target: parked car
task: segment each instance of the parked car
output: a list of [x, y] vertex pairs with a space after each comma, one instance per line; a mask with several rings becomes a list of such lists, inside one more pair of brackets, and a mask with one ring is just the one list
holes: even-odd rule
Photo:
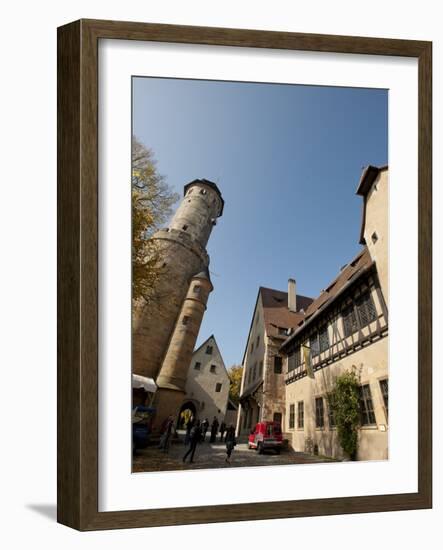
[[132, 443], [133, 453], [135, 453], [137, 449], [145, 448], [148, 444], [152, 429], [152, 420], [155, 413], [155, 408], [138, 405], [133, 409], [132, 416]]
[[283, 442], [283, 436], [280, 423], [272, 421], [264, 421], [256, 424], [255, 428], [251, 432], [248, 439], [248, 445], [249, 449], [256, 449], [260, 455], [265, 451], [263, 450], [271, 449], [275, 450], [277, 454], [280, 454]]

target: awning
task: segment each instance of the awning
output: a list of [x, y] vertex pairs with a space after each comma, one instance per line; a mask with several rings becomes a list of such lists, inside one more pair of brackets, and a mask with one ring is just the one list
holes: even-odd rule
[[156, 393], [157, 387], [153, 379], [151, 378], [135, 374], [132, 374], [132, 388], [143, 389], [147, 392], [152, 393]]

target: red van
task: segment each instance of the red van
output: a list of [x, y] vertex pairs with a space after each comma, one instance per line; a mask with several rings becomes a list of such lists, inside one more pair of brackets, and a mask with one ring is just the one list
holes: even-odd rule
[[256, 424], [255, 428], [251, 432], [248, 439], [248, 448], [258, 450], [259, 454], [262, 454], [265, 449], [274, 449], [279, 455], [281, 450], [283, 439], [280, 423], [271, 421], [264, 421]]

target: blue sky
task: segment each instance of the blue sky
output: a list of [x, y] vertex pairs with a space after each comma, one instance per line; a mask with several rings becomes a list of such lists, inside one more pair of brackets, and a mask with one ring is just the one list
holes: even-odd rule
[[225, 201], [225, 210], [209, 240], [210, 270], [215, 289], [210, 296], [197, 345], [214, 333], [227, 367], [241, 362], [259, 285], [286, 291], [288, 277], [296, 278], [298, 293], [315, 297], [360, 248], [358, 242], [362, 204], [355, 192], [363, 167], [369, 164], [382, 165], [388, 162], [387, 120], [388, 106], [388, 90], [149, 78], [133, 78], [133, 131], [135, 136], [155, 153], [158, 168], [173, 189], [182, 195], [184, 184], [196, 178], [204, 178], [217, 182]]

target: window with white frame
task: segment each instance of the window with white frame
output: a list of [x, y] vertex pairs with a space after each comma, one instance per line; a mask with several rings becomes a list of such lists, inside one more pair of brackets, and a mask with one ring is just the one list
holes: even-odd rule
[[376, 419], [373, 404], [371, 392], [369, 384], [366, 384], [359, 387], [360, 411], [360, 421], [362, 426], [372, 425], [376, 425]]
[[324, 428], [324, 402], [323, 397], [318, 397], [316, 398], [315, 399], [315, 412], [316, 428]]
[[299, 401], [297, 405], [297, 425], [298, 429], [304, 429], [304, 403], [303, 401]]

